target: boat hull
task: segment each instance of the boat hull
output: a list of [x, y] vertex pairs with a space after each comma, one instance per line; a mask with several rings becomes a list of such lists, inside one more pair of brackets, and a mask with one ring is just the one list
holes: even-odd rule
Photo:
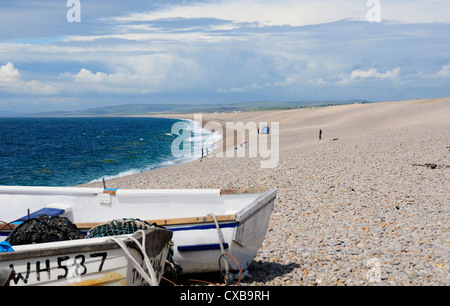
[[[173, 232], [174, 252], [173, 260], [182, 267], [184, 273], [198, 273], [219, 271], [219, 258], [225, 252], [233, 270], [245, 270], [256, 255], [262, 244], [267, 232], [276, 197], [276, 189], [238, 190], [203, 189], [197, 190], [185, 189], [137, 190], [124, 190], [93, 188], [27, 187], [16, 187], [0, 186], [0, 211], [7, 217], [0, 216], [0, 220], [12, 221], [25, 214], [26, 210], [35, 211], [54, 203], [72, 207], [72, 210], [64, 215], [76, 224], [78, 228], [85, 232], [96, 225], [118, 218], [136, 218], [160, 225]], [[7, 234], [6, 227], [2, 234], [4, 239]]]
[[[141, 251], [130, 238], [133, 235], [127, 235], [122, 238], [113, 237], [122, 241], [127, 248], [128, 254], [114, 240], [109, 237], [75, 240], [28, 245], [16, 246], [14, 252], [0, 253], [0, 268], [10, 268], [13, 272], [13, 277], [9, 284], [11, 286], [128, 286], [137, 286], [148, 285], [131, 260], [130, 256], [140, 265], [145, 268], [144, 257]], [[164, 270], [165, 262], [169, 249], [169, 243], [172, 236], [172, 232], [162, 229], [151, 229], [144, 232], [146, 242], [143, 248], [148, 256], [152, 268], [156, 275], [156, 281], [158, 285]]]
[[[218, 222], [220, 229], [220, 235], [215, 223], [192, 224], [187, 226], [169, 226], [168, 229], [173, 231], [174, 235], [174, 259], [183, 269], [183, 273], [197, 273], [214, 272], [219, 270], [219, 260], [223, 252], [232, 256], [224, 255], [233, 271], [246, 270], [261, 247], [266, 235], [274, 204], [274, 197], [266, 197], [266, 202], [256, 201], [255, 206], [250, 209], [246, 215], [238, 214], [235, 222]], [[221, 248], [221, 243], [223, 246], [223, 251]]]

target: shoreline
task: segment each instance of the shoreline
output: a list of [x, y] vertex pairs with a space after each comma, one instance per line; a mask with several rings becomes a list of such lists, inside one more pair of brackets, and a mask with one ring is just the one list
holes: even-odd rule
[[[295, 129], [290, 122], [287, 127], [282, 118], [285, 114], [291, 122], [293, 120], [292, 115], [296, 113], [303, 113], [298, 121], [311, 115], [317, 118], [317, 113], [324, 109], [324, 117], [327, 118], [345, 111], [345, 108], [359, 106], [376, 106], [385, 106], [390, 105], [394, 109], [405, 104], [415, 105], [416, 104], [444, 101], [446, 103], [450, 102], [450, 98], [436, 98], [434, 99], [428, 99], [378, 102], [331, 105], [326, 105], [318, 107], [303, 108], [292, 110], [265, 111], [251, 112], [225, 113], [202, 113], [202, 130], [205, 122], [214, 121], [220, 123], [225, 133], [221, 133], [222, 138], [216, 142], [217, 148], [207, 156], [202, 159], [216, 158], [216, 154], [225, 154], [226, 150], [226, 141], [227, 137], [226, 130], [226, 122], [243, 122], [244, 124], [249, 121], [262, 119], [266, 120], [274, 115], [280, 120], [280, 126], [289, 132]], [[322, 125], [317, 124], [307, 128], [309, 136], [306, 141], [300, 139], [299, 144], [308, 146], [313, 144], [317, 137], [320, 126], [328, 127], [328, 121]], [[162, 118], [183, 120], [194, 121], [194, 114], [164, 114], [163, 116], [155, 115], [129, 116], [127, 117], [137, 117]], [[172, 167], [202, 161], [201, 157], [194, 160], [178, 163], [149, 170], [125, 176], [118, 177], [118, 179], [128, 177], [162, 169], [169, 169]], [[328, 136], [329, 131], [325, 131], [324, 136], [325, 141], [339, 140], [340, 133], [335, 132]], [[240, 144], [243, 144], [248, 140], [248, 134], [246, 139], [239, 143], [237, 139], [234, 139], [234, 148]], [[358, 133], [353, 132], [346, 133], [345, 137], [358, 137]], [[368, 131], [368, 127], [363, 128], [365, 133], [378, 133], [380, 130]], [[398, 128], [405, 124], [404, 119], [394, 126]], [[101, 181], [77, 185], [85, 187], [94, 183], [101, 183]], [[388, 129], [388, 127], [383, 127], [381, 123], [376, 124], [379, 129]], [[364, 123], [364, 119], [359, 119], [358, 124]], [[376, 119], [371, 119], [370, 123], [375, 123]], [[408, 117], [406, 112], [402, 117]], [[298, 136], [304, 136], [304, 133]], [[385, 115], [389, 115], [386, 111]], [[383, 114], [377, 114], [378, 116]]]
[[[214, 154], [207, 158], [108, 181], [108, 188], [131, 189], [230, 189], [275, 188], [278, 194], [266, 237], [261, 248], [240, 284], [250, 285], [349, 285], [364, 286], [373, 285], [404, 286], [450, 285], [449, 219], [450, 203], [448, 184], [450, 173], [449, 163], [450, 147], [450, 98], [345, 105], [311, 109], [224, 114], [203, 114], [204, 122], [219, 120], [223, 122], [280, 122], [279, 163], [275, 168], [260, 168], [261, 157], [219, 157]], [[376, 268], [379, 273], [374, 279], [369, 273]], [[318, 130], [323, 129], [323, 140], [318, 140]], [[436, 164], [434, 168], [421, 165]], [[102, 187], [102, 183], [88, 187]]]
[[[103, 183], [103, 179], [106, 181], [123, 178], [125, 177], [159, 169], [173, 166], [196, 161], [202, 158], [200, 155], [194, 155], [201, 151], [199, 149], [197, 153], [194, 149], [194, 154], [188, 158], [186, 157], [169, 160], [164, 161], [150, 169], [131, 169], [122, 172], [116, 175], [100, 177], [89, 182], [78, 185], [74, 187], [81, 186], [85, 186], [97, 183]], [[206, 142], [207, 146], [209, 144], [208, 137], [212, 137], [213, 138], [218, 136], [213, 135], [212, 132], [200, 126], [202, 135], [202, 142]], [[154, 118], [169, 119], [176, 119], [180, 121], [187, 122], [193, 126], [194, 131], [197, 127], [198, 123], [193, 120], [184, 118], [160, 117], [156, 117]], [[220, 139], [214, 142], [214, 147], [211, 152], [217, 151], [217, 143], [222, 140], [222, 135]], [[200, 143], [193, 141], [193, 146], [196, 146]], [[211, 133], [211, 135], [204, 137], [207, 133]], [[206, 149], [205, 153], [209, 151]]]

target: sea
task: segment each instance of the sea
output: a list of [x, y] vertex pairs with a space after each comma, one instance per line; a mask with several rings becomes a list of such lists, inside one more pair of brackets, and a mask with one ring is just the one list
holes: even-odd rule
[[[115, 178], [191, 161], [201, 158], [201, 147], [213, 151], [216, 141], [220, 141], [221, 135], [203, 129], [193, 121], [168, 118], [132, 117], [102, 117], [72, 118], [0, 118], [0, 185], [17, 186], [73, 186]], [[190, 152], [185, 150], [183, 154], [174, 154], [172, 148], [174, 143], [181, 151], [186, 144], [191, 148]], [[191, 128], [179, 130], [175, 127], [180, 124]], [[192, 134], [184, 136], [184, 132]]]

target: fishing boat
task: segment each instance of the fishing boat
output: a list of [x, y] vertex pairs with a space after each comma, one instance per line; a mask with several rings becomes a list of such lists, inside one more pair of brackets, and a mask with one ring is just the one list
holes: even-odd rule
[[[65, 285], [80, 286], [137, 286], [148, 285], [157, 286], [160, 282], [163, 273], [172, 235], [170, 231], [159, 228], [151, 228], [146, 230], [140, 230], [132, 234], [116, 237], [100, 237], [88, 239], [81, 239], [44, 243], [13, 246], [13, 251], [0, 253], [0, 269], [3, 269], [3, 278], [0, 282], [10, 286], [61, 286]], [[9, 269], [10, 274], [5, 273]]]
[[[220, 271], [225, 264], [232, 271], [244, 271], [250, 264], [260, 248], [266, 235], [276, 196], [276, 189], [260, 189], [238, 190], [212, 189], [116, 189], [69, 187], [30, 187], [0, 186], [0, 220], [7, 221], [16, 220], [19, 216], [26, 215], [27, 211], [33, 212], [45, 209], [60, 209], [59, 214], [70, 219], [81, 231], [85, 232], [103, 222], [118, 218], [137, 218], [163, 227], [173, 232], [173, 261], [182, 268], [184, 274]], [[0, 234], [0, 240], [8, 234], [6, 228]], [[228, 257], [228, 263], [220, 264], [220, 258]]]

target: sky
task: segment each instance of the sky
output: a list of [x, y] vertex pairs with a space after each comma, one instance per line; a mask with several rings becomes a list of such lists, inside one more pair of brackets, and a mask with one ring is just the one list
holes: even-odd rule
[[392, 101], [450, 96], [450, 1], [446, 0], [220, 0], [127, 0], [0, 0], [0, 111], [27, 112], [41, 112], [82, 109], [121, 104], [174, 103], [186, 104], [211, 103], [231, 103], [249, 101], [326, 101], [347, 100]]

